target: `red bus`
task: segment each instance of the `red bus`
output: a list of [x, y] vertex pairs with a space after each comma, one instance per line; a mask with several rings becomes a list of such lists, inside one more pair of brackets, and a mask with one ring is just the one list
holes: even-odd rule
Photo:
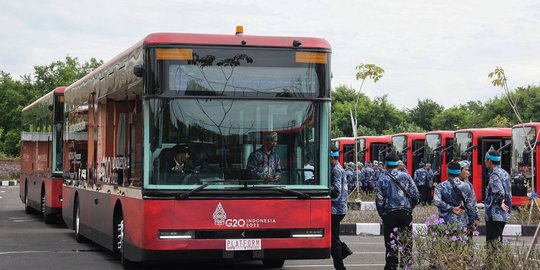
[[387, 151], [391, 147], [392, 137], [389, 135], [385, 135], [381, 136], [362, 136], [357, 139], [358, 145], [358, 161], [363, 163], [368, 162], [372, 162], [376, 160], [379, 161], [384, 161], [384, 157]]
[[501, 151], [501, 167], [509, 173], [511, 164], [511, 144], [512, 128], [480, 128], [478, 129], [464, 129], [455, 131], [454, 138], [454, 156], [471, 162], [470, 171], [470, 179], [477, 198], [477, 202], [482, 202], [485, 197], [485, 193], [488, 182], [488, 171], [483, 164], [486, 152], [492, 147], [496, 150]]
[[355, 162], [354, 155], [355, 150], [354, 145], [354, 137], [338, 137], [340, 138], [335, 138], [331, 140], [332, 145], [337, 148], [340, 152], [339, 161], [343, 168], [345, 168], [345, 163], [351, 162]]
[[22, 110], [21, 158], [20, 190], [19, 195], [25, 206], [26, 213], [37, 211], [42, 214], [45, 223], [55, 223], [61, 212], [62, 206], [62, 167], [63, 155], [62, 140], [64, 101], [64, 87], [58, 87], [32, 103]]
[[431, 131], [426, 133], [426, 138], [424, 146], [424, 160], [426, 163], [430, 163], [435, 176], [434, 182], [439, 183], [448, 179], [447, 167], [447, 163], [453, 159], [453, 149], [454, 131]]
[[[540, 157], [540, 151], [538, 151], [539, 144], [537, 142], [540, 129], [540, 123], [536, 122], [537, 123], [527, 123], [522, 126], [521, 124], [515, 125], [512, 129], [512, 151], [511, 168], [510, 172], [512, 177], [512, 201], [514, 205], [522, 205], [528, 202], [528, 198], [527, 193], [533, 191], [537, 192], [540, 181], [539, 171], [538, 169]], [[534, 173], [534, 183], [533, 180], [533, 171]]]
[[[261, 260], [266, 266], [281, 267], [286, 259], [321, 259], [330, 257], [331, 235], [331, 204], [329, 196], [330, 66], [331, 47], [327, 41], [318, 38], [166, 33], [155, 33], [147, 36], [130, 48], [71, 85], [65, 91], [65, 144], [72, 156], [81, 156], [80, 162], [65, 159], [62, 215], [67, 226], [75, 230], [75, 238], [81, 241], [87, 238], [119, 254], [122, 265], [128, 267], [138, 262], [151, 260], [166, 261], [202, 259], [246, 259]], [[274, 185], [255, 178], [246, 168], [249, 155], [261, 146], [264, 138], [270, 132], [278, 132], [276, 152], [280, 158], [281, 176]], [[177, 160], [172, 152], [175, 145], [191, 150], [189, 160], [185, 164], [191, 168], [180, 175], [172, 173], [168, 162]], [[303, 157], [312, 157], [314, 181], [305, 182]], [[86, 144], [76, 145], [81, 138], [86, 138]]]
[[392, 136], [392, 150], [396, 152], [398, 156], [404, 163], [410, 175], [414, 175], [414, 172], [419, 168], [419, 164], [423, 159], [424, 150], [425, 133], [400, 133]]

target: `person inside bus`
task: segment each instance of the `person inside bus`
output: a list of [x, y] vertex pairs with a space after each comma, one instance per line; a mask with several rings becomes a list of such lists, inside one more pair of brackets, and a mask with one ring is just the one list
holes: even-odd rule
[[190, 157], [190, 149], [188, 145], [184, 144], [178, 144], [171, 148], [170, 155], [163, 160], [163, 172], [169, 175], [173, 175], [173, 179], [175, 183], [179, 183], [185, 180], [187, 176], [191, 174], [196, 172], [192, 167], [189, 161]]
[[275, 150], [278, 140], [278, 136], [276, 132], [272, 132], [267, 134], [263, 135], [263, 142], [262, 147], [253, 152], [249, 155], [247, 164], [247, 168], [251, 173], [253, 179], [262, 180], [267, 183], [277, 183], [279, 180], [282, 172], [280, 163], [280, 159]]
[[304, 180], [306, 184], [310, 184], [311, 185], [315, 184], [314, 170], [314, 166], [311, 159], [311, 154], [307, 154], [305, 155], [304, 156], [304, 161], [303, 159], [304, 164], [304, 168], [303, 166], [304, 172]]

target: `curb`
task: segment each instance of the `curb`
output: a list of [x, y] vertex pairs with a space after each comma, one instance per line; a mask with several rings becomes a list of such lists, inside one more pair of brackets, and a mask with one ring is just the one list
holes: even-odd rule
[[9, 180], [7, 181], [3, 180], [5, 181], [0, 181], [0, 186], [13, 186], [17, 185], [18, 182], [15, 180]]
[[[367, 235], [378, 236], [383, 235], [383, 227], [381, 223], [350, 223], [348, 224], [341, 224], [340, 229], [340, 235]], [[503, 236], [534, 236], [537, 226], [531, 225], [525, 225], [507, 224], [504, 229]], [[416, 231], [421, 228], [426, 228], [426, 224], [416, 223], [413, 226], [413, 231]], [[486, 232], [485, 225], [481, 225], [477, 228], [480, 235], [485, 235]]]

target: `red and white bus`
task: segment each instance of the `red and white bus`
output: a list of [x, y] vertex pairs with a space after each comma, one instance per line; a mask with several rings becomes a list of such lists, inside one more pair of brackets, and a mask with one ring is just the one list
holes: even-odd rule
[[331, 140], [332, 146], [336, 147], [339, 151], [339, 161], [343, 168], [345, 168], [345, 164], [349, 162], [355, 162], [354, 154], [355, 150], [354, 141], [354, 137], [338, 137], [340, 138], [335, 138]]
[[424, 147], [424, 159], [426, 163], [430, 163], [435, 176], [434, 182], [439, 183], [448, 179], [447, 163], [451, 161], [453, 157], [453, 149], [454, 131], [431, 131], [426, 133], [426, 137]]
[[[527, 203], [529, 193], [533, 191], [537, 192], [540, 182], [539, 170], [538, 169], [540, 157], [540, 152], [538, 148], [540, 146], [537, 142], [540, 129], [540, 123], [536, 122], [534, 123], [527, 123], [523, 125], [519, 124], [514, 126], [512, 129], [512, 151], [511, 168], [510, 172], [512, 177], [512, 201], [514, 205], [522, 205]], [[534, 183], [533, 180], [533, 171], [534, 173]]]
[[32, 103], [22, 110], [21, 156], [20, 191], [19, 195], [25, 206], [26, 213], [37, 211], [43, 215], [45, 223], [54, 223], [60, 215], [62, 207], [62, 168], [63, 154], [62, 141], [64, 102], [64, 87], [58, 87]]
[[424, 150], [425, 133], [400, 133], [392, 135], [392, 150], [396, 152], [401, 161], [403, 161], [410, 175], [414, 175], [414, 172], [419, 168], [419, 164], [423, 159]]
[[384, 157], [387, 151], [391, 147], [392, 137], [389, 135], [385, 135], [381, 136], [362, 136], [357, 139], [358, 145], [358, 161], [363, 163], [367, 162], [380, 161], [384, 161]]
[[480, 128], [478, 129], [464, 129], [455, 131], [454, 138], [454, 156], [471, 162], [470, 169], [470, 179], [477, 198], [477, 202], [482, 202], [485, 197], [485, 193], [488, 182], [488, 171], [484, 165], [485, 154], [492, 147], [496, 150], [501, 150], [501, 167], [510, 173], [511, 159], [511, 144], [512, 128]]
[[[66, 126], [65, 144], [71, 156], [81, 156], [80, 161], [71, 158], [64, 163], [64, 201], [62, 215], [67, 226], [74, 229], [78, 241], [87, 238], [119, 254], [123, 265], [127, 267], [137, 262], [153, 260], [236, 259], [262, 260], [266, 266], [281, 267], [286, 259], [314, 259], [329, 258], [331, 242], [331, 217], [329, 192], [330, 94], [330, 63], [331, 49], [328, 42], [320, 38], [166, 33], [155, 33], [147, 36], [135, 45], [68, 87], [65, 92]], [[263, 138], [269, 132], [278, 132], [276, 152], [281, 160], [281, 176], [276, 184], [266, 184], [245, 172], [248, 156], [261, 146]], [[188, 163], [192, 169], [179, 176], [170, 172], [167, 161], [174, 161], [171, 149], [177, 144], [191, 149]], [[305, 156], [312, 156], [314, 181], [304, 181]]]

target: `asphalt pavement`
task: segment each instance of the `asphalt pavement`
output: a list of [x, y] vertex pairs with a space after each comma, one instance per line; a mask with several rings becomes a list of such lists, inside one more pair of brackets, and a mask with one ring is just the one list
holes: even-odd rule
[[[0, 186], [0, 270], [34, 270], [71, 269], [84, 270], [97, 269], [101, 270], [112, 269], [122, 269], [117, 257], [94, 243], [79, 243], [75, 241], [73, 231], [66, 228], [62, 223], [49, 225], [44, 223], [40, 215], [27, 215], [24, 211], [24, 206], [18, 196], [18, 186]], [[342, 238], [355, 253], [345, 260], [347, 269], [382, 269], [384, 265], [385, 252], [382, 236], [342, 236]], [[141, 266], [142, 269], [265, 269], [260, 261], [242, 262], [180, 262], [166, 265], [154, 263]], [[294, 260], [286, 261], [283, 269], [305, 269], [310, 270], [333, 269], [331, 258], [322, 260]], [[519, 241], [530, 243], [532, 237], [521, 237]], [[479, 237], [478, 241], [483, 241], [483, 237]]]

